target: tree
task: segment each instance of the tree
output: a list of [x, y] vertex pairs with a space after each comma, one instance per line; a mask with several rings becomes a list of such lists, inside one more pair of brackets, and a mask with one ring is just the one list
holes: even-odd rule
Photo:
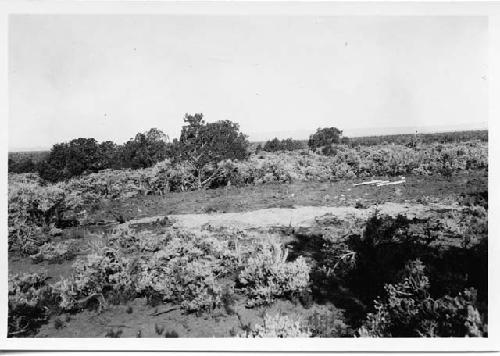
[[151, 166], [167, 158], [167, 135], [157, 128], [153, 128], [146, 132], [137, 134], [134, 139], [129, 140], [122, 148], [121, 159], [123, 167], [129, 167], [133, 169], [146, 168]]
[[8, 172], [13, 173], [27, 173], [36, 172], [37, 167], [36, 166], [32, 159], [28, 157], [24, 157], [17, 160], [10, 158], [8, 160]]
[[267, 152], [286, 151], [292, 151], [300, 149], [302, 149], [304, 146], [302, 142], [297, 140], [294, 140], [291, 138], [280, 140], [277, 138], [267, 141], [264, 145], [263, 150]]
[[118, 147], [114, 142], [110, 141], [104, 141], [99, 144], [99, 161], [98, 163], [99, 169], [121, 168], [121, 163], [118, 156], [119, 151]]
[[46, 160], [40, 162], [38, 169], [39, 176], [43, 179], [51, 182], [55, 182], [63, 180], [69, 178], [69, 173], [66, 167], [66, 163], [68, 158], [68, 143], [60, 143], [54, 145], [51, 149], [49, 155]]
[[203, 114], [199, 113], [193, 115], [185, 114], [184, 120], [185, 126], [183, 126], [179, 140], [174, 142], [176, 156], [177, 160], [183, 161], [187, 161], [193, 165], [195, 169], [198, 183], [198, 189], [200, 189], [216, 178], [217, 170], [207, 177], [203, 177], [203, 171], [207, 166], [216, 164], [222, 160], [233, 159], [246, 159], [248, 156], [248, 145], [247, 136], [243, 134], [239, 131], [239, 125], [228, 120], [219, 121], [211, 123], [206, 123], [203, 119]]
[[108, 168], [102, 166], [102, 156], [100, 147], [94, 138], [78, 138], [66, 143], [60, 143], [53, 146], [46, 160], [40, 163], [38, 168], [38, 172], [41, 178], [51, 182], [55, 182], [68, 179], [72, 177], [80, 175], [87, 172], [96, 172], [104, 168]]
[[342, 134], [342, 131], [335, 127], [330, 127], [328, 128], [318, 128], [316, 132], [310, 136], [308, 143], [309, 147], [314, 150], [320, 148], [327, 146], [331, 146], [333, 144], [337, 144], [340, 142], [340, 138]]
[[79, 138], [70, 141], [69, 143], [67, 156], [66, 167], [69, 172], [70, 177], [80, 175], [86, 172], [97, 172], [99, 169], [100, 154], [99, 150], [99, 146], [97, 142], [94, 138]]

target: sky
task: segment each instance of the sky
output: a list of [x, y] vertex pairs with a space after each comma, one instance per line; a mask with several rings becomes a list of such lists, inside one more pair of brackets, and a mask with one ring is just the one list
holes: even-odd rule
[[482, 126], [488, 121], [488, 23], [486, 17], [394, 17], [372, 16], [343, 17], [299, 16], [69, 15], [11, 15], [9, 19], [9, 149], [46, 149], [57, 143], [80, 137], [89, 137], [121, 143], [153, 127], [157, 127], [173, 138], [179, 135], [185, 113], [203, 113], [206, 121], [229, 120], [239, 123], [242, 131], [259, 140], [277, 136], [302, 138], [319, 127], [336, 126], [347, 135], [360, 129], [438, 126]]

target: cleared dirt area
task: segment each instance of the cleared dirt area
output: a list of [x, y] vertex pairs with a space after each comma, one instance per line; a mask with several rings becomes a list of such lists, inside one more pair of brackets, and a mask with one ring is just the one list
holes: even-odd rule
[[349, 206], [295, 206], [291, 208], [274, 208], [234, 213], [184, 214], [162, 216], [162, 215], [136, 219], [116, 226], [116, 230], [122, 230], [134, 226], [141, 226], [146, 227], [162, 219], [167, 218], [175, 228], [195, 232], [217, 230], [223, 229], [237, 231], [255, 231], [266, 232], [273, 229], [289, 227], [294, 228], [311, 228], [316, 226], [318, 218], [327, 215], [333, 216], [339, 220], [366, 220], [376, 212], [380, 214], [392, 216], [402, 215], [410, 219], [417, 218], [422, 219], [430, 216], [437, 211], [450, 211], [463, 209], [457, 204], [447, 204], [431, 203], [427, 204], [395, 203], [388, 202], [362, 209]]
[[[362, 180], [348, 180], [329, 183], [303, 182], [288, 184], [269, 184], [257, 186], [234, 187], [192, 192], [173, 193], [163, 196], [146, 196], [136, 197], [121, 201], [113, 201], [103, 202], [96, 210], [93, 215], [93, 220], [116, 220], [120, 215], [126, 220], [142, 217], [200, 213], [229, 213], [274, 208], [291, 208], [295, 206], [353, 206], [366, 207], [387, 202], [400, 203], [423, 203], [434, 202], [452, 204], [458, 201], [462, 195], [488, 190], [488, 171], [481, 171], [458, 174], [452, 178], [440, 176], [407, 176], [405, 185], [376, 187], [370, 186], [352, 186]], [[395, 179], [387, 177], [376, 177], [380, 179]]]

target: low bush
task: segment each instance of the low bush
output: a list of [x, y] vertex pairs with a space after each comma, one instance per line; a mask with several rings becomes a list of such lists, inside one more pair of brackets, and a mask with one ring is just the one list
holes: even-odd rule
[[311, 333], [311, 337], [350, 337], [354, 334], [349, 326], [345, 323], [345, 317], [341, 311], [331, 307], [329, 310], [324, 311], [322, 310], [314, 312], [308, 319], [308, 328]]
[[36, 247], [44, 243], [43, 237], [44, 233], [43, 228], [48, 226], [57, 215], [57, 210], [64, 202], [64, 191], [57, 187], [52, 187], [43, 188], [35, 184], [27, 183], [9, 184], [9, 195], [8, 199], [9, 203], [8, 221], [9, 233], [9, 249], [17, 248], [24, 253], [32, 254]]
[[57, 297], [52, 288], [47, 282], [46, 273], [37, 273], [9, 276], [8, 288], [8, 337], [12, 337], [29, 336], [35, 333], [41, 325], [47, 322], [50, 314], [50, 308], [57, 304]]
[[235, 269], [236, 255], [229, 248], [226, 242], [211, 238], [204, 239], [192, 236], [188, 239], [176, 237], [170, 240], [164, 248], [154, 254], [147, 261], [143, 261], [138, 281], [138, 290], [142, 293], [148, 295], [157, 295], [164, 301], [179, 303], [186, 311], [197, 312], [205, 310], [210, 310], [221, 304], [222, 287], [217, 278], [229, 273], [231, 269]]
[[34, 263], [40, 263], [43, 261], [47, 261], [50, 263], [60, 263], [67, 260], [71, 260], [75, 258], [77, 253], [77, 246], [74, 240], [67, 240], [57, 243], [49, 242], [43, 245], [38, 249], [38, 253], [30, 256], [30, 257]]
[[55, 185], [47, 186], [41, 186], [35, 183], [27, 183], [23, 182], [21, 177], [20, 181], [13, 181], [9, 183], [8, 207], [9, 250], [16, 249], [22, 253], [27, 255], [31, 255], [37, 253], [39, 247], [48, 241], [50, 232], [62, 222], [68, 219], [72, 219], [78, 221], [78, 219], [84, 219], [85, 213], [83, 206], [83, 202], [74, 192], [70, 192], [64, 189], [64, 186]]
[[418, 218], [402, 216], [394, 217], [376, 214], [367, 221], [363, 231], [358, 231], [338, 222], [334, 219], [322, 219], [322, 227], [328, 232], [317, 238], [314, 255], [317, 262], [311, 273], [311, 289], [316, 301], [329, 302], [345, 310], [346, 320], [351, 327], [357, 329], [363, 321], [367, 312], [372, 311], [372, 301], [385, 292], [385, 285], [398, 283], [408, 261], [418, 259], [426, 265], [429, 282], [429, 294], [436, 299], [457, 295], [472, 287], [477, 291], [477, 301], [476, 306], [480, 313], [487, 314], [488, 260], [487, 211], [480, 207], [467, 207], [462, 209], [434, 212], [428, 216], [422, 216]]
[[158, 231], [144, 230], [136, 231], [129, 226], [127, 227], [118, 229], [108, 236], [108, 240], [111, 245], [125, 252], [131, 253], [133, 252], [138, 253], [157, 252], [166, 246], [168, 242], [174, 238], [182, 238], [191, 239], [192, 235], [186, 232], [167, 227], [162, 228]]
[[311, 337], [311, 333], [303, 323], [299, 320], [294, 320], [285, 315], [279, 314], [272, 315], [266, 314], [262, 324], [258, 324], [256, 325], [248, 331], [238, 336], [240, 337], [253, 338], [277, 338], [300, 337], [304, 338]]
[[330, 273], [326, 275], [344, 280], [352, 291], [361, 296], [363, 301], [369, 302], [382, 292], [385, 283], [394, 283], [399, 277], [400, 272], [408, 261], [419, 258], [428, 266], [431, 282], [435, 282], [432, 291], [435, 295], [456, 294], [473, 283], [480, 291], [481, 299], [484, 299], [487, 274], [487, 215], [483, 208], [467, 209], [459, 211], [436, 213], [427, 218], [409, 219], [404, 216], [391, 217], [382, 215], [375, 215], [367, 221], [365, 229], [361, 235], [354, 234], [337, 240], [327, 241], [323, 248], [321, 266]]
[[288, 254], [287, 249], [283, 250], [278, 243], [270, 243], [264, 242], [245, 263], [246, 267], [241, 271], [238, 277], [238, 282], [245, 290], [249, 299], [246, 305], [251, 306], [271, 303], [277, 297], [290, 297], [293, 293], [302, 292], [308, 287], [310, 268], [302, 257], [298, 257], [295, 261], [291, 262], [287, 261]]
[[359, 331], [360, 336], [369, 337], [456, 337], [473, 336], [478, 337], [487, 336], [487, 328], [476, 307], [476, 297], [474, 289], [467, 289], [455, 297], [446, 296], [436, 299], [432, 298], [429, 293], [429, 279], [425, 274], [424, 265], [417, 259], [406, 266], [402, 282], [395, 284], [389, 284], [385, 285], [386, 296], [375, 302], [376, 313], [369, 313], [364, 324]]
[[111, 247], [101, 247], [99, 251], [95, 251], [83, 258], [76, 261], [73, 265], [73, 273], [70, 279], [63, 279], [55, 284], [54, 288], [60, 295], [60, 307], [64, 310], [70, 311], [85, 308], [93, 297], [100, 301], [107, 299], [124, 301], [135, 296], [135, 284], [134, 277], [137, 273], [135, 269], [137, 267], [136, 260], [137, 259], [126, 257], [119, 251]]

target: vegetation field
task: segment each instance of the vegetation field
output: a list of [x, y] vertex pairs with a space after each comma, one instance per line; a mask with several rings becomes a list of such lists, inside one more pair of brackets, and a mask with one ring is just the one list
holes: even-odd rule
[[445, 337], [488, 336], [488, 147], [485, 141], [467, 136], [457, 141], [353, 146], [341, 140], [339, 129], [319, 129], [304, 147], [291, 140], [272, 140], [255, 151], [248, 146], [235, 124], [220, 121], [214, 129], [197, 116], [187, 116], [180, 140], [164, 145], [141, 136], [126, 149], [129, 155], [145, 166], [105, 168], [102, 147], [92, 151], [88, 139], [56, 146], [34, 173], [9, 173], [9, 310], [8, 337]]

